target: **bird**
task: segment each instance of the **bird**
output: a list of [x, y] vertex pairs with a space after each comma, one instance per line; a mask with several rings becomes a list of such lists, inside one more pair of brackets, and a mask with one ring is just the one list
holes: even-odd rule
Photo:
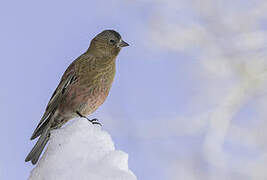
[[101, 125], [97, 119], [90, 120], [87, 117], [98, 109], [99, 106], [103, 104], [108, 95], [115, 76], [116, 64], [116, 59], [120, 51], [124, 47], [129, 46], [129, 44], [123, 40], [121, 36], [117, 31], [110, 29], [103, 31], [95, 36], [91, 41], [89, 47], [86, 52], [85, 52], [72, 62], [66, 70], [61, 78], [60, 82], [49, 101], [47, 105], [44, 113], [39, 123], [33, 133], [30, 139], [32, 140], [39, 137], [37, 142], [27, 156], [25, 162], [31, 161], [32, 165], [36, 164], [44, 148], [49, 140], [51, 130], [60, 128], [71, 119], [79, 117], [88, 119], [92, 124], [97, 124]]

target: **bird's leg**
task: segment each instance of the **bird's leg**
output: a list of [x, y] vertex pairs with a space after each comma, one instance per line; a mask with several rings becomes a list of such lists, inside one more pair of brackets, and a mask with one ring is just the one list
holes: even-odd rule
[[80, 117], [85, 118], [90, 122], [93, 124], [97, 124], [101, 126], [102, 126], [100, 122], [97, 121], [99, 120], [95, 118], [91, 120], [87, 118], [87, 117], [82, 115], [80, 112], [76, 111], [76, 112]]

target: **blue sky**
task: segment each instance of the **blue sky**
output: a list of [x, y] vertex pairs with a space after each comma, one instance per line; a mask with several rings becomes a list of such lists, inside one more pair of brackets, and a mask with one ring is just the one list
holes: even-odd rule
[[95, 2], [83, 1], [48, 1], [43, 2], [29, 1], [0, 1], [1, 31], [0, 35], [1, 61], [0, 112], [2, 116], [0, 122], [0, 133], [2, 148], [0, 148], [0, 179], [26, 179], [33, 166], [24, 162], [25, 157], [34, 144], [29, 139], [64, 71], [71, 62], [88, 48], [90, 41], [96, 34], [105, 29], [116, 29], [131, 46], [121, 51], [117, 61], [117, 73], [110, 95], [104, 105], [90, 117], [96, 117], [104, 124], [103, 128], [111, 134], [117, 148], [129, 153], [129, 166], [139, 179], [185, 179], [189, 180], [210, 179], [267, 179], [267, 174], [264, 166], [267, 162], [266, 126], [267, 68], [266, 39], [267, 3], [262, 0], [243, 1], [181, 0], [154, 1], [150, 0], [106, 1], [100, 0]]

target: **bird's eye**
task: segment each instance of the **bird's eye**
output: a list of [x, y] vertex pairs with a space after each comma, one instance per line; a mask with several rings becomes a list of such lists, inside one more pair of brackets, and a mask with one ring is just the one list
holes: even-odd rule
[[116, 43], [115, 42], [115, 40], [111, 39], [108, 41], [112, 44]]

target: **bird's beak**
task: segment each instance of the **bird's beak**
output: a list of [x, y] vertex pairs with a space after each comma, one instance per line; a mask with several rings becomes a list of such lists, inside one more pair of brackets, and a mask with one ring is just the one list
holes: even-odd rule
[[118, 43], [118, 47], [122, 47], [120, 48], [124, 47], [129, 46], [129, 44], [122, 40]]

